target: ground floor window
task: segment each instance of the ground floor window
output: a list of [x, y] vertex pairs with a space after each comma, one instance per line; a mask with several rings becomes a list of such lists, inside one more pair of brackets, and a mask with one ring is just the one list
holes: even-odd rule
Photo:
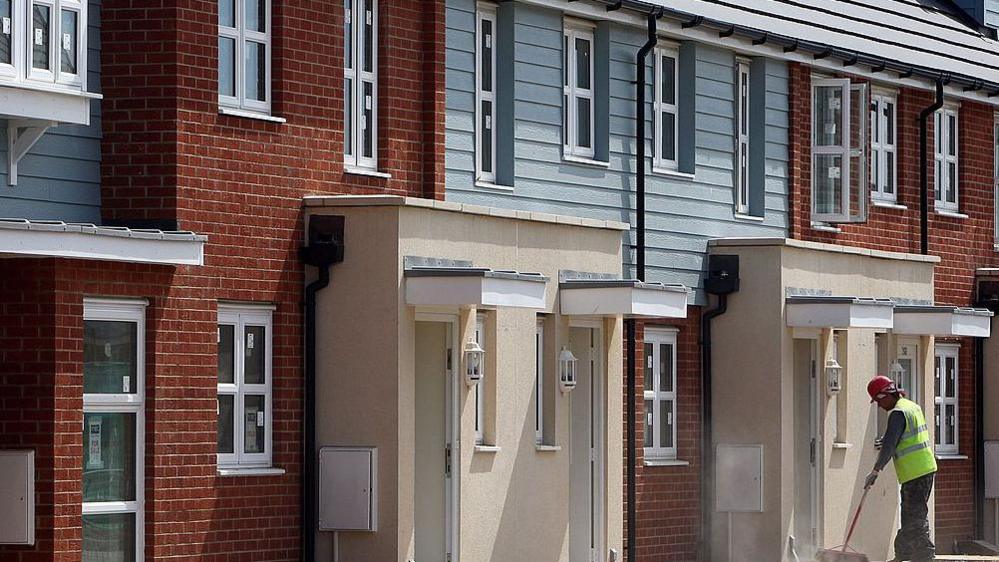
[[934, 379], [935, 399], [935, 443], [937, 453], [946, 454], [958, 454], [958, 432], [959, 422], [958, 399], [958, 386], [959, 346], [955, 344], [937, 344], [935, 355], [935, 375]]
[[144, 320], [145, 304], [141, 302], [89, 299], [84, 302], [83, 426], [82, 537], [82, 561], [87, 562], [107, 561], [128, 562], [142, 559], [143, 513], [144, 387]]
[[677, 331], [670, 329], [648, 329], [645, 334], [644, 347], [645, 366], [644, 371], [644, 413], [645, 417], [644, 440], [644, 453], [646, 459], [675, 459], [677, 455], [677, 432], [676, 351]]

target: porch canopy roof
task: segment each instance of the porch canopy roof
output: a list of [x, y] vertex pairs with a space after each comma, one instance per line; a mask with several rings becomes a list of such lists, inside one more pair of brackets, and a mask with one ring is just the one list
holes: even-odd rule
[[956, 336], [979, 337], [989, 337], [991, 324], [992, 312], [986, 309], [976, 308], [964, 308], [953, 306], [937, 306], [899, 305], [894, 308], [894, 322], [893, 333], [907, 335]]
[[406, 304], [418, 306], [499, 307], [546, 309], [546, 288], [549, 278], [539, 273], [524, 273], [511, 270], [498, 270], [482, 267], [474, 267], [471, 261], [406, 256], [404, 261]]
[[610, 316], [620, 315], [638, 317], [665, 318], [686, 318], [689, 289], [682, 285], [644, 282], [634, 279], [623, 279], [610, 275], [563, 271], [560, 274], [560, 310], [563, 315]]
[[793, 328], [872, 328], [889, 329], [893, 328], [893, 319], [894, 303], [891, 299], [879, 298], [867, 298], [847, 296], [789, 296], [786, 300], [786, 316], [787, 326]]

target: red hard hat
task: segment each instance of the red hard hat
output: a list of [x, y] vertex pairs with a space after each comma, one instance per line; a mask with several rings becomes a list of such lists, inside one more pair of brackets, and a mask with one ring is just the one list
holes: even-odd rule
[[894, 382], [888, 377], [879, 375], [873, 378], [868, 384], [867, 391], [871, 398], [871, 403], [875, 402], [878, 396], [887, 393], [897, 392], [897, 390]]

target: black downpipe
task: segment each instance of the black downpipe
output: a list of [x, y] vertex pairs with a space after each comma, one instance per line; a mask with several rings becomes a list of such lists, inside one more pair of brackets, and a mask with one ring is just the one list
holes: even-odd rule
[[934, 104], [922, 110], [919, 117], [920, 135], [920, 229], [921, 255], [928, 255], [928, 210], [929, 200], [928, 193], [929, 189], [928, 182], [928, 119], [938, 110], [943, 107], [944, 100], [943, 85], [942, 79], [938, 78], [936, 82], [936, 96]]
[[974, 502], [976, 529], [976, 535], [980, 540], [985, 538], [985, 519], [984, 515], [985, 503], [985, 457], [984, 422], [984, 338], [975, 338], [975, 390], [976, 394], [975, 407], [975, 450], [974, 483], [975, 497]]
[[[641, 281], [645, 281], [645, 199], [646, 167], [645, 154], [646, 140], [645, 113], [646, 62], [648, 55], [657, 43], [657, 21], [662, 15], [663, 9], [648, 13], [648, 39], [636, 55], [636, 263], [636, 277]], [[636, 352], [636, 319], [626, 319], [627, 344], [626, 421], [627, 445], [627, 562], [635, 562], [636, 558], [637, 525], [636, 486], [637, 447], [636, 438]]]
[[702, 546], [702, 560], [711, 560], [712, 497], [711, 490], [713, 474], [712, 459], [712, 376], [711, 355], [712, 349], [711, 320], [727, 312], [727, 293], [718, 294], [716, 306], [703, 314], [701, 325], [702, 381], [701, 463], [702, 467], [701, 498], [702, 532], [701, 538]]

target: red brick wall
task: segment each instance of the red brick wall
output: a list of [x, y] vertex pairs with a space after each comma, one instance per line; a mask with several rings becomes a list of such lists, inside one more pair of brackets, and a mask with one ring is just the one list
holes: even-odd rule
[[[636, 386], [637, 415], [636, 420], [637, 433], [636, 508], [637, 512], [636, 559], [642, 562], [688, 562], [697, 560], [701, 523], [700, 500], [701, 408], [700, 329], [701, 307], [688, 307], [688, 318], [668, 324], [638, 322], [637, 331], [636, 364], [638, 368]], [[644, 425], [643, 413], [644, 363], [643, 343], [645, 329], [660, 326], [677, 328], [677, 390], [678, 394], [677, 417], [678, 460], [689, 462], [688, 466], [645, 466], [643, 453]], [[627, 497], [625, 497], [625, 525], [627, 525]], [[625, 464], [625, 481], [628, 469]]]
[[[843, 232], [833, 233], [814, 230], [810, 224], [811, 173], [810, 150], [811, 97], [810, 90], [810, 68], [794, 63], [790, 69], [792, 122], [790, 144], [791, 180], [790, 225], [793, 238], [893, 251], [920, 253], [919, 113], [934, 102], [933, 92], [901, 89], [898, 96], [898, 203], [907, 206], [905, 210], [871, 207], [867, 223], [837, 225]], [[928, 160], [929, 202], [929, 253], [942, 258], [935, 271], [935, 297], [938, 304], [973, 305], [976, 268], [999, 266], [999, 254], [993, 249], [993, 108], [980, 103], [962, 102], [959, 114], [959, 191], [960, 209], [968, 218], [952, 218], [935, 214], [933, 210], [933, 160], [931, 151]], [[960, 425], [959, 445], [961, 454], [969, 456], [968, 460], [943, 460], [938, 475], [936, 529], [939, 547], [949, 549], [954, 540], [972, 537], [974, 533], [974, 428], [975, 374], [973, 340], [963, 339], [959, 364]], [[933, 118], [929, 122], [929, 149], [933, 147]]]

